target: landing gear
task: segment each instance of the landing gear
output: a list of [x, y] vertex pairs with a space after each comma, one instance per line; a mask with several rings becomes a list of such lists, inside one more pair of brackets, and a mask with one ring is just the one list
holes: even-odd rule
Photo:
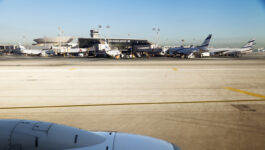
[[188, 57], [182, 54], [180, 56], [181, 59], [187, 58]]

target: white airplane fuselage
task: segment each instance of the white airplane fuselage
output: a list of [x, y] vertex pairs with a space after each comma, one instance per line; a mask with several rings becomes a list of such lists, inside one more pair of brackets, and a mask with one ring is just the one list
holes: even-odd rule
[[27, 55], [41, 55], [42, 51], [43, 50], [33, 49], [27, 49], [19, 43], [19, 49], [20, 53]]
[[37, 50], [31, 49], [33, 50], [29, 49], [23, 49], [25, 50], [21, 50], [19, 51], [23, 54], [30, 55], [41, 55], [42, 51], [43, 50]]
[[208, 48], [208, 52], [209, 52], [213, 55], [239, 55], [247, 53], [252, 51], [255, 45], [255, 40], [250, 40], [252, 41], [248, 41], [248, 43], [241, 48]]

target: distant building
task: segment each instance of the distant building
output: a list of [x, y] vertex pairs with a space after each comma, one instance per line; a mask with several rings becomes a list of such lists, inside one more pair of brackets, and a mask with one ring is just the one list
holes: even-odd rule
[[[151, 47], [151, 43], [147, 40], [139, 39], [134, 39], [116, 38], [108, 38], [106, 39], [109, 44], [111, 48], [116, 48], [120, 50], [130, 50], [141, 47]], [[54, 46], [58, 47], [59, 46], [66, 47], [64, 46], [68, 46], [72, 45], [69, 43], [73, 41], [73, 37], [63, 36], [61, 37], [47, 37], [35, 39], [34, 40], [36, 43], [32, 45], [37, 46], [45, 46], [46, 48]], [[105, 42], [105, 38], [101, 38], [99, 32], [96, 30], [90, 30], [90, 37], [88, 38], [78, 38], [78, 44], [79, 48], [95, 48], [98, 44], [102, 44]]]
[[[147, 40], [139, 39], [115, 38], [108, 38], [106, 39], [109, 44], [112, 48], [117, 48], [120, 50], [130, 49], [134, 49], [135, 47], [139, 47], [141, 46], [146, 47], [146, 46], [150, 47], [151, 45], [151, 43]], [[105, 38], [100, 38], [98, 31], [94, 30], [91, 30], [90, 33], [91, 38], [78, 38], [78, 43], [80, 48], [91, 48], [98, 44], [102, 44], [105, 42]]]
[[54, 46], [61, 46], [59, 45], [63, 46], [66, 45], [71, 42], [73, 41], [73, 37], [65, 36], [62, 36], [58, 37], [47, 37], [35, 39], [34, 40], [36, 43], [32, 45], [43, 46], [47, 45]]
[[260, 48], [253, 50], [253, 52], [265, 52], [265, 49], [263, 48]]
[[0, 52], [10, 52], [18, 48], [17, 47], [16, 45], [15, 45], [0, 45]]

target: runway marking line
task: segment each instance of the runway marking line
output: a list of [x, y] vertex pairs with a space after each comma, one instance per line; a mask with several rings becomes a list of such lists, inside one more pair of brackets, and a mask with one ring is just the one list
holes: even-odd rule
[[78, 107], [87, 107], [104, 106], [130, 106], [135, 105], [133, 106], [140, 105], [163, 105], [168, 104], [166, 105], [173, 104], [195, 104], [212, 103], [226, 103], [243, 102], [264, 102], [265, 100], [265, 99], [257, 99], [253, 100], [223, 100], [205, 101], [189, 101], [171, 102], [153, 102], [135, 103], [116, 103], [90, 104], [69, 105], [58, 105], [34, 106], [27, 106], [9, 107], [0, 107], [0, 110], [15, 109], [33, 109], [50, 108], [61, 108]]
[[68, 70], [72, 71], [77, 69], [76, 68], [71, 68]]
[[178, 71], [178, 69], [177, 68], [173, 68], [172, 67], [173, 71]]
[[265, 99], [265, 96], [263, 95], [250, 92], [238, 89], [230, 87], [225, 87], [225, 89], [236, 92], [241, 93], [252, 96], [260, 98]]

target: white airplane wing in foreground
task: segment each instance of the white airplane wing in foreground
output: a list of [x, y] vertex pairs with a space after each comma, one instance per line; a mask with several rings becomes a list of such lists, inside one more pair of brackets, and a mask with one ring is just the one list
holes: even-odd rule
[[72, 149], [66, 149], [69, 150], [179, 150], [179, 148], [178, 148], [174, 145], [165, 141], [160, 140], [145, 136], [131, 134], [123, 133], [113, 133], [111, 136], [110, 134], [101, 132], [100, 134], [104, 134], [104, 136], [110, 137], [104, 141], [104, 143], [99, 144], [87, 147], [78, 148]]
[[101, 132], [87, 131], [76, 128], [71, 127], [47, 122], [34, 121], [28, 120], [4, 120], [0, 119], [0, 144], [1, 150], [179, 150], [179, 148], [173, 144], [166, 141], [150, 137], [132, 134], [116, 132]]

